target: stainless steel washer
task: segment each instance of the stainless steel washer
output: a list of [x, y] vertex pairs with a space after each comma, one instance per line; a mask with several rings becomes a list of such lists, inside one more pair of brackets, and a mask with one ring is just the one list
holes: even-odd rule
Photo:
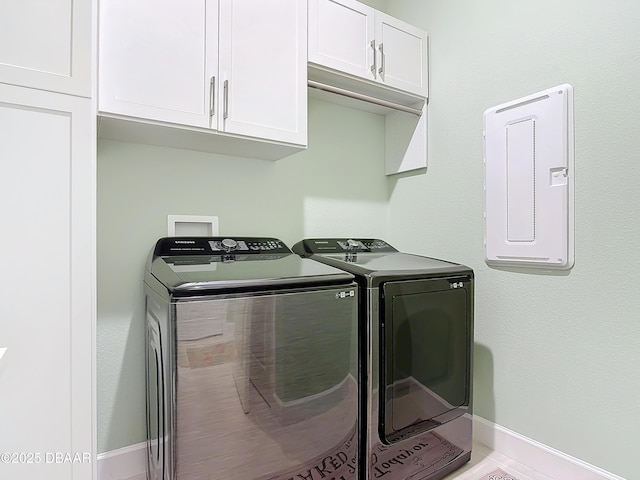
[[291, 478], [358, 478], [357, 320], [358, 291], [352, 274], [294, 255], [280, 240], [273, 238], [172, 237], [159, 240], [148, 258], [145, 274], [147, 346], [147, 390], [148, 478], [154, 480], [198, 479], [217, 480], [287, 480]]
[[360, 290], [361, 365], [360, 378], [360, 399], [363, 415], [360, 422], [362, 479], [433, 480], [441, 478], [470, 460], [472, 443], [472, 407], [473, 297], [474, 277], [471, 268], [451, 262], [400, 252], [383, 240], [374, 239], [323, 238], [302, 240], [292, 248], [296, 253], [354, 274]]

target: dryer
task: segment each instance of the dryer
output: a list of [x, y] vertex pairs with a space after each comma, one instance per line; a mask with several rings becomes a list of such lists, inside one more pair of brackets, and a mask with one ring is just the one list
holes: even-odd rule
[[471, 268], [456, 263], [400, 252], [381, 239], [316, 238], [303, 240], [292, 247], [295, 253], [355, 275], [360, 293], [361, 370], [359, 380], [361, 387], [359, 396], [363, 414], [360, 424], [362, 478], [369, 480], [381, 478], [396, 480], [434, 480], [444, 477], [470, 460], [472, 445], [472, 371], [474, 276]]
[[172, 237], [160, 239], [150, 253], [145, 271], [147, 373], [146, 377], [148, 478], [152, 480], [287, 480], [291, 478], [358, 478], [357, 315], [358, 292], [353, 274], [297, 256], [277, 238]]

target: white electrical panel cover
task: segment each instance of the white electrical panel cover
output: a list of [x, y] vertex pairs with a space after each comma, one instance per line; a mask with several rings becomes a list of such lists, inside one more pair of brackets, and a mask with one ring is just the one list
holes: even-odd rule
[[552, 269], [570, 269], [574, 262], [574, 152], [573, 129], [573, 88], [565, 84], [488, 109], [484, 113], [485, 223], [485, 261], [491, 266], [516, 266]]

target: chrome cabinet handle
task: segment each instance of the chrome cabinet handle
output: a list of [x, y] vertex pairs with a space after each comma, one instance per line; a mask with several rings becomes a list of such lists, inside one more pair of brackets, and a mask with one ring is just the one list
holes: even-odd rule
[[223, 86], [224, 93], [223, 104], [223, 119], [227, 119], [228, 117], [228, 80], [225, 80]]
[[371, 49], [372, 47], [373, 53], [373, 64], [370, 68], [371, 72], [375, 80], [376, 77], [377, 69], [377, 57], [376, 53], [375, 40], [372, 40], [370, 44]]
[[381, 65], [378, 71], [381, 76], [384, 74], [385, 66], [385, 57], [383, 47], [383, 43], [379, 43], [378, 49], [380, 53], [381, 61]]
[[210, 96], [209, 113], [210, 117], [213, 117], [215, 113], [215, 82], [216, 84], [215, 76], [212, 76], [210, 82]]
[[4, 356], [6, 361], [6, 357], [5, 355], [8, 349], [7, 347], [0, 347], [0, 373], [2, 372], [3, 362], [3, 358]]

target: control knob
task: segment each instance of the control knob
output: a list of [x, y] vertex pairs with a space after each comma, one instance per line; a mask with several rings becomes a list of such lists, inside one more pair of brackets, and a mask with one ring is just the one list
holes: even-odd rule
[[359, 246], [360, 245], [358, 241], [352, 239], [348, 239], [347, 242], [347, 250], [351, 250], [350, 251], [357, 249]]
[[237, 242], [232, 239], [226, 238], [221, 241], [222, 248], [223, 247], [226, 252], [230, 252], [236, 249], [237, 247]]

